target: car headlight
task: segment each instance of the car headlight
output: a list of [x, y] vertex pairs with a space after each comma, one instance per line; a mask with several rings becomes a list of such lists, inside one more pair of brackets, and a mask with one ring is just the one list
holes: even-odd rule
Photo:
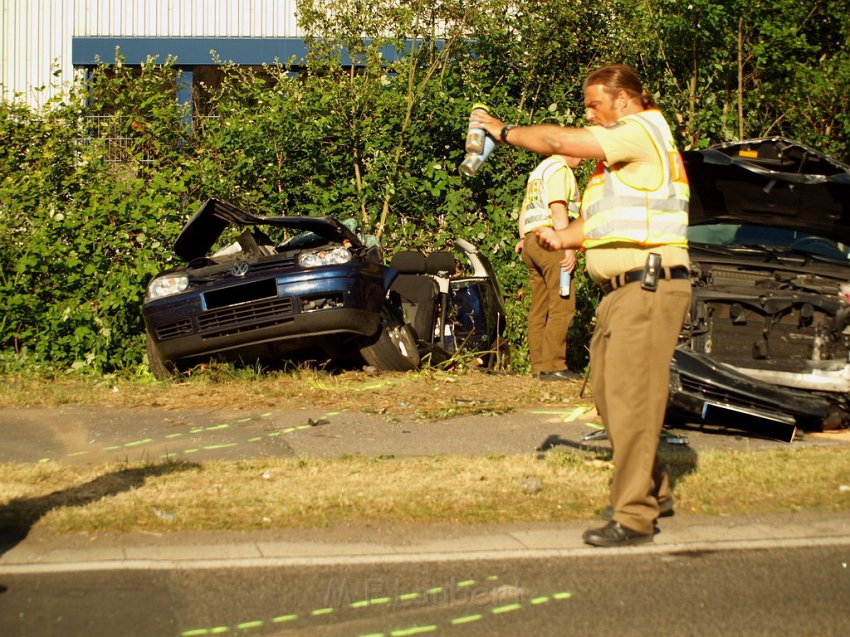
[[188, 277], [185, 275], [164, 275], [154, 279], [149, 283], [147, 291], [148, 300], [154, 300], [177, 294], [185, 290], [188, 285]]
[[299, 265], [306, 268], [333, 265], [338, 265], [350, 262], [352, 257], [351, 252], [347, 249], [343, 247], [336, 247], [336, 248], [303, 253], [299, 255], [298, 260]]

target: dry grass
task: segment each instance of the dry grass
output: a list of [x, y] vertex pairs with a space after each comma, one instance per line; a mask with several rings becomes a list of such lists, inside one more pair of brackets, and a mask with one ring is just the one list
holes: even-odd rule
[[[0, 466], [0, 530], [18, 532], [34, 527], [53, 533], [320, 528], [348, 522], [385, 523], [437, 523], [476, 524], [590, 518], [604, 505], [611, 468], [609, 461], [588, 452], [554, 452], [541, 459], [523, 456], [493, 457], [448, 457], [400, 460], [357, 457], [327, 460], [309, 458], [230, 462], [111, 465], [79, 470], [53, 464]], [[850, 454], [839, 448], [813, 448], [804, 450], [726, 453], [713, 451], [701, 453], [698, 470], [682, 458], [668, 457], [676, 477], [677, 510], [711, 514], [760, 513], [806, 509], [850, 510]]]
[[309, 369], [297, 369], [290, 372], [253, 373], [249, 370], [236, 371], [223, 366], [174, 382], [159, 382], [149, 379], [85, 377], [79, 375], [42, 377], [8, 376], [0, 380], [0, 407], [45, 407], [69, 404], [132, 407], [224, 407], [247, 403], [284, 409], [305, 406], [342, 408], [380, 414], [415, 413], [421, 418], [438, 419], [465, 413], [504, 413], [529, 404], [566, 404], [577, 400], [582, 383], [541, 383], [528, 376], [490, 374], [468, 369], [454, 371], [424, 370], [414, 373], [388, 373], [374, 374], [358, 371], [330, 373]]

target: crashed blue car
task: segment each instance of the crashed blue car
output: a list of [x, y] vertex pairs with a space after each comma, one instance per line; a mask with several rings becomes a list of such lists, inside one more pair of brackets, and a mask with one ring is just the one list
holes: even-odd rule
[[364, 364], [383, 371], [403, 371], [446, 361], [462, 352], [478, 364], [491, 367], [504, 360], [506, 343], [502, 337], [506, 323], [502, 296], [490, 263], [468, 241], [456, 240], [452, 251], [440, 251], [427, 255], [414, 251], [400, 251], [387, 265], [377, 241], [330, 217], [258, 216], [216, 198], [205, 201], [179, 234], [173, 250], [182, 263], [155, 276], [148, 284], [143, 304], [148, 364], [155, 377], [163, 379], [211, 360], [274, 365], [287, 360], [309, 360], [353, 365]]

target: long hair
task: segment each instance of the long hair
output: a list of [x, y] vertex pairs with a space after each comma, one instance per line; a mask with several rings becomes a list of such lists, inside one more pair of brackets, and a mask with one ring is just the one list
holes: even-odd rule
[[589, 74], [583, 84], [583, 88], [593, 85], [602, 85], [608, 94], [614, 95], [621, 90], [625, 91], [629, 96], [639, 99], [644, 109], [658, 108], [654, 98], [648, 92], [643, 89], [642, 84], [637, 74], [630, 66], [622, 64], [614, 64], [596, 70]]

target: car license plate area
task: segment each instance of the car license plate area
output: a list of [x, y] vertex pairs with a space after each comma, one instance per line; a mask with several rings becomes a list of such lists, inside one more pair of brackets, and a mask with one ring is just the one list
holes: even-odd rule
[[277, 296], [277, 288], [275, 279], [271, 278], [232, 286], [225, 288], [203, 293], [203, 306], [206, 310], [210, 310], [242, 304], [262, 299], [273, 298]]

